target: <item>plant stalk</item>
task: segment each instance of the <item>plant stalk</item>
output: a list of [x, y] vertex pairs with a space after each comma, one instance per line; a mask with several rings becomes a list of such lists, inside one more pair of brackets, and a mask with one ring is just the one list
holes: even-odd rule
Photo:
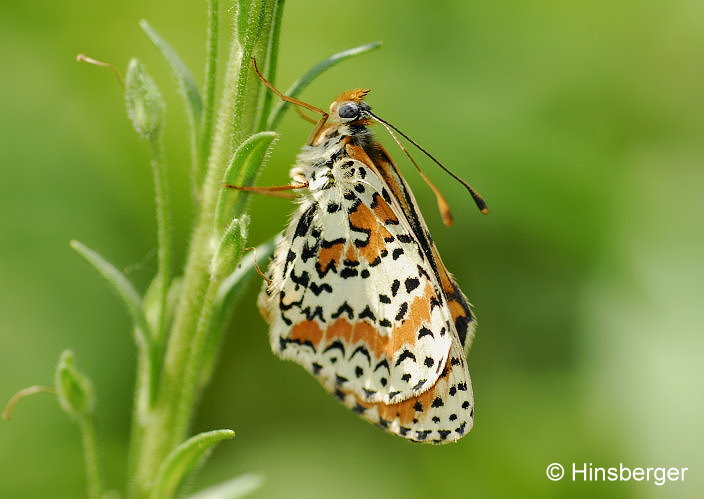
[[226, 77], [213, 137], [200, 199], [200, 208], [192, 237], [185, 267], [181, 297], [169, 335], [162, 366], [158, 393], [154, 405], [138, 418], [144, 425], [139, 441], [141, 446], [135, 454], [131, 492], [130, 496], [139, 499], [148, 497], [154, 477], [167, 454], [185, 439], [197, 399], [201, 370], [205, 362], [203, 358], [214, 310], [218, 288], [223, 277], [210, 275], [210, 265], [222, 233], [214, 224], [216, 204], [224, 173], [232, 153], [240, 142], [256, 129], [256, 108], [260, 82], [251, 76], [250, 58], [254, 56], [265, 59], [272, 16], [278, 2], [274, 0], [260, 0], [250, 2], [246, 11], [240, 5], [235, 15], [248, 14], [248, 20], [236, 19], [235, 25], [245, 32], [235, 32], [226, 69]]
[[91, 499], [101, 499], [102, 493], [102, 485], [97, 446], [97, 440], [94, 422], [91, 416], [85, 416], [80, 419], [81, 430], [86, 472], [88, 497]]

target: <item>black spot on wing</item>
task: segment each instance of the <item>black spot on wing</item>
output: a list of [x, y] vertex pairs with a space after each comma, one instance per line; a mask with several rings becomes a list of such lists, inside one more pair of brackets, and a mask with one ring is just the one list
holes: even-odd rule
[[363, 311], [358, 315], [358, 318], [362, 319], [363, 318], [367, 318], [371, 319], [372, 323], [376, 321], [376, 318], [374, 314], [371, 310], [368, 304]]
[[356, 269], [348, 267], [345, 267], [340, 273], [339, 275], [344, 279], [357, 276], [358, 275], [358, 271]]
[[303, 271], [300, 275], [296, 275], [294, 269], [291, 269], [289, 276], [291, 280], [296, 284], [304, 288], [307, 288], [310, 281], [310, 277], [307, 271]]
[[407, 359], [411, 359], [416, 362], [416, 358], [414, 354], [408, 350], [404, 350], [399, 356], [395, 364], [395, 366], [399, 366], [403, 361]]
[[311, 226], [318, 207], [317, 203], [312, 203], [304, 212], [299, 219], [295, 229], [293, 238], [305, 236], [308, 232]]
[[403, 302], [400, 306], [397, 314], [395, 318], [396, 321], [400, 321], [404, 318], [408, 311], [408, 304], [407, 302]]
[[418, 287], [420, 283], [419, 279], [415, 278], [408, 278], [405, 280], [405, 284], [406, 292], [409, 293]]
[[[319, 250], [320, 245], [318, 240], [311, 246], [308, 241], [306, 241], [302, 250], [301, 254], [301, 258], [304, 263], [308, 261], [311, 258], [316, 256]], [[289, 255], [293, 252], [289, 252]], [[293, 256], [295, 257], [295, 253]]]
[[340, 317], [343, 313], [347, 314], [349, 319], [353, 319], [354, 317], [353, 309], [349, 305], [346, 301], [338, 308], [339, 309], [330, 316], [334, 319]]
[[424, 326], [423, 326], [419, 329], [418, 333], [417, 338], [420, 339], [424, 336], [429, 335], [434, 338], [434, 336], [431, 330]]
[[322, 283], [321, 285], [316, 284], [315, 282], [311, 282], [308, 289], [309, 289], [317, 296], [318, 296], [323, 292], [325, 292], [332, 293], [333, 289], [330, 285], [326, 283]]
[[312, 311], [310, 307], [306, 307], [301, 309], [301, 313], [306, 316], [306, 320], [312, 320], [317, 317], [319, 318], [321, 322], [325, 322], [323, 315], [323, 310], [321, 306], [315, 306]]

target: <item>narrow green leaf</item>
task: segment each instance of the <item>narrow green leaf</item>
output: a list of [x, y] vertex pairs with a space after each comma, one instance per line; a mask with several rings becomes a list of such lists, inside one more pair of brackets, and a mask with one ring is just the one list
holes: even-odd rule
[[[238, 67], [237, 90], [234, 98], [235, 112], [230, 124], [236, 146], [246, 137], [257, 131], [258, 127], [257, 116], [259, 109], [259, 97], [263, 89], [256, 78], [251, 66], [251, 59], [255, 58], [262, 66], [266, 68], [267, 47], [271, 39], [272, 21], [279, 2], [268, 0], [252, 0], [248, 2], [239, 2], [244, 8], [242, 12], [238, 17], [238, 35], [240, 42], [237, 48]], [[246, 12], [246, 19], [242, 14]]]
[[253, 473], [247, 473], [215, 485], [208, 488], [188, 497], [187, 499], [238, 499], [246, 496], [261, 486], [263, 479], [261, 475]]
[[59, 402], [64, 411], [76, 420], [80, 424], [86, 471], [86, 478], [87, 490], [89, 499], [100, 499], [102, 493], [100, 465], [99, 461], [97, 439], [93, 417], [95, 402], [93, 387], [90, 379], [78, 371], [75, 366], [73, 351], [65, 350], [61, 356], [55, 372], [55, 388]]
[[142, 298], [138, 292], [127, 278], [118, 269], [108, 262], [98, 253], [79, 242], [74, 240], [70, 242], [71, 247], [75, 250], [97, 269], [100, 274], [104, 277], [122, 299], [132, 320], [137, 331], [137, 337], [138, 345], [149, 346], [152, 337], [142, 307]]
[[241, 258], [236, 269], [225, 278], [220, 285], [213, 305], [214, 313], [203, 356], [203, 366], [200, 383], [202, 387], [209, 380], [217, 360], [217, 353], [221, 344], [224, 327], [232, 312], [235, 302], [240, 298], [254, 274], [255, 264], [262, 267], [265, 261], [270, 257], [274, 250], [278, 238], [272, 239], [258, 246]]
[[139, 60], [134, 58], [129, 61], [125, 84], [125, 96], [128, 116], [132, 122], [135, 129], [143, 138], [152, 141], [160, 132], [164, 122], [165, 106], [159, 90], [155, 83]]
[[[270, 41], [268, 47], [268, 53], [266, 59], [266, 66], [264, 74], [268, 81], [275, 85], [277, 69], [279, 44], [284, 5], [284, 0], [277, 0], [275, 3], [275, 10], [273, 14], [271, 24]], [[265, 91], [261, 106], [258, 130], [265, 130], [268, 117], [270, 113], [274, 97], [273, 92]]]
[[75, 418], [81, 420], [90, 416], [94, 408], [94, 398], [92, 384], [89, 379], [75, 368], [73, 351], [65, 350], [62, 354], [56, 369], [55, 378], [55, 386], [60, 404], [66, 413]]
[[[285, 93], [289, 97], [297, 97], [312, 81], [329, 68], [351, 57], [375, 50], [381, 46], [382, 42], [378, 41], [363, 45], [336, 53], [325, 59], [314, 66], [290, 87]], [[275, 130], [283, 117], [288, 107], [288, 103], [280, 101], [270, 115], [266, 129]]]
[[231, 430], [216, 430], [208, 432], [201, 433], [190, 438], [178, 446], [169, 454], [161, 465], [154, 481], [154, 485], [150, 497], [152, 499], [170, 499], [176, 496], [177, 492], [187, 477], [207, 455], [214, 445], [223, 440], [234, 438], [235, 432]]
[[211, 279], [219, 280], [233, 270], [240, 257], [244, 244], [247, 238], [247, 232], [250, 220], [250, 216], [246, 214], [233, 219], [223, 235], [211, 262]]
[[[144, 295], [143, 304], [143, 310], [149, 326], [153, 329], [158, 325], [160, 312], [161, 286], [157, 275], [149, 285]], [[179, 300], [182, 287], [182, 277], [177, 277], [172, 280], [168, 291], [165, 321], [165, 330], [169, 328], [173, 321], [175, 310]]]
[[[249, 186], [253, 184], [262, 168], [264, 162], [278, 134], [270, 131], [265, 131], [250, 136], [239, 146], [233, 155], [223, 177], [223, 184], [227, 184], [239, 186]], [[216, 212], [216, 230], [220, 229], [234, 217], [238, 217], [244, 211], [249, 193], [232, 189], [222, 188], [219, 194]]]
[[141, 20], [139, 24], [142, 29], [154, 44], [161, 52], [172, 71], [178, 83], [179, 88], [185, 100], [186, 107], [193, 122], [196, 131], [200, 124], [200, 120], [203, 106], [199, 90], [191, 73], [177, 53], [163, 37], [145, 20]]
[[252, 276], [256, 266], [262, 266], [267, 259], [271, 256], [280, 237], [276, 237], [256, 247], [240, 260], [238, 267], [227, 277], [223, 281], [220, 286], [217, 294], [216, 303], [219, 308], [229, 308], [232, 302], [232, 298], [236, 295], [246, 286], [248, 279]]

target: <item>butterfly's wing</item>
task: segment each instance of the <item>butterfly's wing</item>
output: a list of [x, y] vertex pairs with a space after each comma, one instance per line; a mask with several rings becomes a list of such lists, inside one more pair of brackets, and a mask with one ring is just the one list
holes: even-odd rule
[[444, 266], [411, 190], [382, 145], [376, 142], [367, 142], [360, 145], [347, 145], [350, 156], [374, 169], [383, 180], [390, 192], [394, 204], [401, 213], [414, 234], [419, 246], [428, 259], [442, 290], [446, 308], [452, 320], [452, 341], [449, 358], [441, 376], [433, 387], [422, 394], [396, 404], [364, 404], [348, 393], [337, 394], [347, 406], [382, 428], [414, 441], [428, 441], [434, 443], [443, 443], [458, 440], [473, 427], [474, 409], [473, 393], [465, 355], [473, 339], [476, 322], [471, 306], [454, 279]]
[[327, 386], [344, 404], [364, 418], [385, 430], [416, 442], [445, 443], [456, 441], [470, 431], [473, 425], [474, 409], [472, 388], [462, 345], [456, 339], [451, 346], [449, 360], [435, 384], [425, 392], [395, 404], [385, 404], [381, 403], [371, 404], [359, 399], [354, 393], [336, 388], [331, 385]]
[[430, 389], [443, 373], [453, 340], [452, 318], [431, 262], [425, 254], [409, 225], [378, 176], [361, 162], [352, 159], [340, 177], [352, 176], [330, 188], [305, 197], [275, 254], [270, 270], [271, 282], [262, 294], [260, 303], [264, 315], [270, 323], [270, 338], [273, 351], [308, 368], [327, 387], [352, 393], [364, 402], [391, 404], [406, 400]]
[[352, 155], [361, 161], [374, 166], [388, 187], [394, 199], [399, 205], [421, 246], [432, 262], [437, 278], [440, 283], [449, 308], [458, 338], [466, 352], [471, 345], [476, 327], [476, 321], [469, 302], [443, 263], [416, 202], [415, 198], [410, 188], [383, 146], [377, 142], [369, 142], [363, 147], [348, 146]]
[[269, 271], [271, 282], [260, 295], [260, 309], [269, 323], [272, 350], [284, 358], [296, 361], [311, 371], [325, 387], [361, 416], [398, 435], [417, 441], [445, 442], [458, 439], [472, 427], [473, 405], [471, 384], [462, 346], [473, 325], [473, 318], [468, 304], [440, 260], [410, 191], [390, 160], [377, 165], [360, 145], [348, 144], [346, 150], [349, 157], [341, 177], [350, 177], [331, 188], [314, 192], [304, 197], [276, 252]]

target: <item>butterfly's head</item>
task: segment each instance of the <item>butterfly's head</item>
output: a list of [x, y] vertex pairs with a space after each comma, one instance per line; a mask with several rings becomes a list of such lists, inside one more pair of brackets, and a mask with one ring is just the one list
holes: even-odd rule
[[357, 121], [368, 120], [368, 111], [372, 108], [363, 100], [369, 91], [369, 89], [357, 89], [344, 92], [333, 101], [330, 106], [330, 115], [333, 122], [344, 123], [348, 123]]

